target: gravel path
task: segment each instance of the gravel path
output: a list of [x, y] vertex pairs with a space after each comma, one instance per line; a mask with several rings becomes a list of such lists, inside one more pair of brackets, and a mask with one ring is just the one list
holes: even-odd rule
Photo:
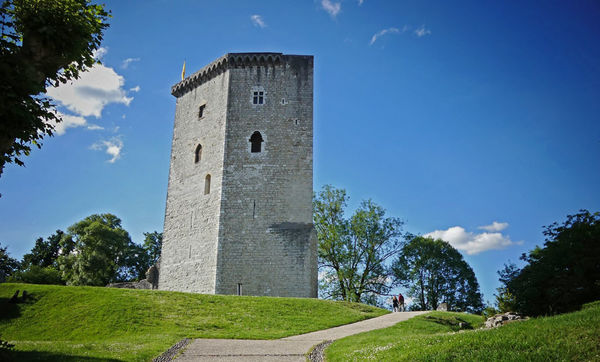
[[[217, 339], [196, 339], [190, 342], [176, 358], [177, 362], [202, 361], [284, 361], [305, 362], [309, 351], [315, 346], [310, 357], [312, 361], [322, 361], [322, 353], [326, 346], [334, 340], [358, 333], [391, 326], [425, 312], [401, 312], [389, 314], [355, 323], [310, 333], [273, 340], [239, 340]], [[177, 349], [177, 354], [181, 349]]]

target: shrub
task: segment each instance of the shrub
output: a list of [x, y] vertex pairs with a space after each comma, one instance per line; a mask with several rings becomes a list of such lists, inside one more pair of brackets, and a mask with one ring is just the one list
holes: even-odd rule
[[23, 271], [18, 271], [14, 273], [10, 278], [9, 276], [8, 282], [20, 282], [34, 284], [48, 284], [63, 285], [65, 284], [60, 275], [59, 271], [51, 267], [42, 267], [35, 265], [31, 265], [29, 268]]

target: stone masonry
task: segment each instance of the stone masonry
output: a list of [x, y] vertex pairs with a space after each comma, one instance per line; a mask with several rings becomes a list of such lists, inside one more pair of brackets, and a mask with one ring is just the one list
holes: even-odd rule
[[172, 93], [177, 98], [159, 280], [159, 289], [216, 294], [231, 294], [306, 297], [317, 297], [317, 242], [312, 224], [313, 74], [313, 57], [275, 53], [229, 53], [173, 86]]

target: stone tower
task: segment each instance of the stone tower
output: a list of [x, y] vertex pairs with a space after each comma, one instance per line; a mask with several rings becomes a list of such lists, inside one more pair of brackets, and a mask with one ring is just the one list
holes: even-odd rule
[[312, 224], [313, 120], [313, 57], [275, 53], [231, 53], [223, 56], [172, 87], [172, 94], [177, 98], [159, 280], [159, 289], [215, 294], [231, 294], [303, 297], [317, 297], [317, 243]]

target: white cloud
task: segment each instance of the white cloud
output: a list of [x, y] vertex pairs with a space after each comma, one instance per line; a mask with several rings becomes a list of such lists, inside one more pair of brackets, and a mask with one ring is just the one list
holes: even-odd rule
[[116, 73], [113, 69], [96, 63], [89, 71], [81, 73], [81, 77], [73, 82], [61, 84], [57, 87], [52, 87], [48, 88], [47, 94], [73, 112], [82, 117], [93, 116], [99, 118], [103, 109], [107, 104], [114, 103], [121, 103], [129, 106], [134, 97], [127, 97], [125, 90], [122, 88], [124, 84], [124, 78]]
[[422, 37], [431, 34], [431, 32], [428, 28], [427, 30], [423, 24], [422, 26], [416, 29], [415, 28], [414, 34], [418, 37]]
[[379, 38], [384, 35], [389, 34], [396, 34], [403, 33], [409, 28], [405, 25], [402, 30], [401, 30], [397, 28], [393, 27], [386, 29], [384, 29], [378, 32], [372, 36], [370, 43], [370, 45], [373, 45], [376, 41]]
[[[87, 117], [93, 116], [99, 119], [105, 106], [112, 103], [118, 103], [129, 105], [134, 97], [128, 97], [126, 91], [123, 87], [125, 82], [123, 77], [116, 73], [114, 69], [100, 64], [95, 64], [86, 72], [82, 72], [79, 79], [47, 89], [47, 94], [60, 104], [70, 111], [69, 114], [59, 111], [55, 112], [64, 121], [57, 123], [53, 123], [57, 135], [65, 134], [66, 128], [85, 127], [89, 130], [103, 130], [102, 126], [96, 124], [88, 123]], [[97, 59], [101, 59], [107, 52], [106, 47], [95, 50], [93, 56]], [[128, 91], [137, 92], [141, 89], [137, 86]]]
[[63, 120], [57, 123], [53, 122], [52, 124], [54, 127], [54, 134], [61, 135], [65, 134], [67, 128], [71, 128], [87, 126], [87, 122], [85, 118], [79, 116], [67, 115], [57, 112], [57, 116]]
[[364, 2], [364, 0], [358, 0], [358, 5], [361, 6]]
[[92, 54], [93, 58], [97, 60], [101, 60], [108, 50], [107, 49], [103, 47], [99, 47], [98, 49], [94, 50]]
[[321, 2], [322, 8], [326, 11], [333, 17], [337, 16], [337, 15], [341, 10], [341, 3], [339, 2], [333, 2], [330, 0], [322, 0]]
[[252, 15], [250, 18], [254, 25], [259, 27], [261, 28], [265, 28], [267, 25], [264, 21], [261, 15], [254, 14], [256, 15]]
[[55, 122], [50, 122], [54, 128], [54, 134], [59, 136], [64, 135], [67, 129], [68, 128], [85, 127], [89, 130], [103, 130], [104, 128], [98, 125], [88, 123], [84, 117], [66, 114], [56, 111], [55, 114], [63, 120], [57, 123]]
[[104, 130], [104, 127], [94, 124], [89, 124], [87, 127], [88, 130]]
[[113, 163], [121, 157], [121, 151], [123, 147], [123, 143], [121, 139], [117, 137], [113, 137], [113, 138], [107, 141], [101, 141], [94, 144], [89, 148], [96, 150], [104, 150], [107, 154], [111, 156], [112, 158], [108, 160], [109, 163]]
[[121, 67], [123, 69], [127, 69], [130, 64], [134, 62], [137, 62], [141, 60], [142, 59], [138, 57], [136, 58], [128, 58], [124, 60], [123, 61]]
[[498, 232], [487, 232], [479, 233], [467, 232], [463, 227], [455, 226], [445, 230], [437, 230], [424, 235], [426, 237], [431, 237], [435, 239], [441, 239], [450, 243], [453, 247], [470, 255], [474, 255], [489, 250], [500, 250], [512, 245], [521, 244], [523, 242], [513, 242], [508, 236]]
[[486, 230], [487, 231], [492, 232], [496, 232], [501, 231], [505, 229], [509, 226], [509, 224], [505, 222], [501, 223], [496, 221], [495, 220], [492, 224], [478, 227], [478, 229]]

